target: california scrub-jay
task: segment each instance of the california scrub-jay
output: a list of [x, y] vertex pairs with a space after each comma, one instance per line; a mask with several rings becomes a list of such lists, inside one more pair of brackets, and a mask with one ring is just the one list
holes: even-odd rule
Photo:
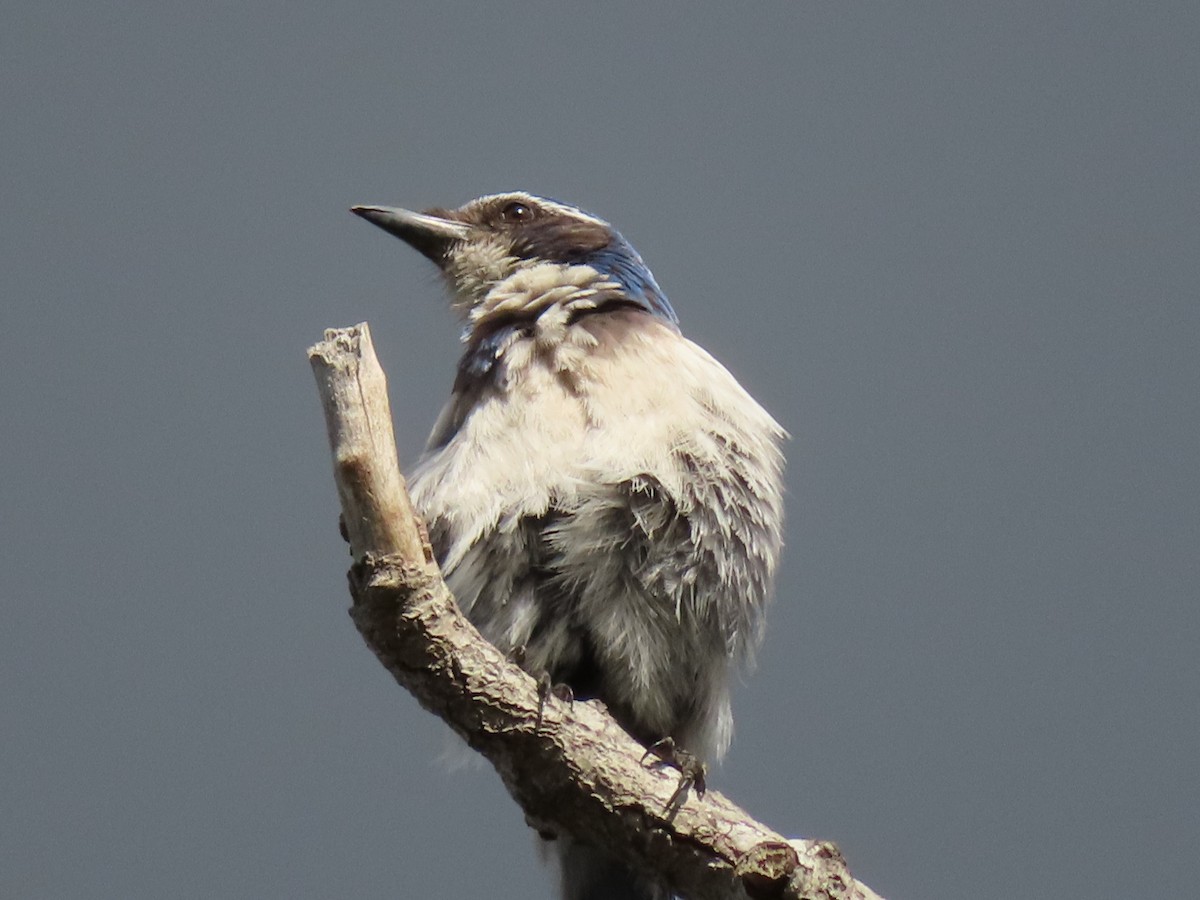
[[[466, 615], [503, 652], [523, 649], [525, 666], [571, 688], [576, 698], [599, 698], [631, 734], [647, 746], [665, 737], [701, 759], [718, 759], [731, 740], [730, 676], [758, 644], [781, 545], [781, 428], [718, 361], [681, 334], [672, 306], [634, 248], [605, 221], [560, 202], [517, 192], [481, 197], [454, 211], [356, 207], [352, 211], [409, 244], [440, 267], [466, 325], [454, 389], [408, 482], [413, 501], [423, 516], [446, 581]], [[565, 900], [648, 900], [665, 896], [665, 890], [593, 849], [566, 839], [558, 841]]]

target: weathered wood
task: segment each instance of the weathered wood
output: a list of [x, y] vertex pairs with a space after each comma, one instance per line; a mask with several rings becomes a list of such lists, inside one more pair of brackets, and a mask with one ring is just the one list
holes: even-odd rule
[[324, 407], [344, 520], [356, 562], [351, 570], [352, 618], [370, 648], [398, 682], [491, 762], [532, 826], [545, 836], [568, 834], [606, 850], [644, 871], [658, 873], [690, 900], [729, 900], [748, 897], [878, 900], [878, 896], [854, 880], [833, 844], [814, 841], [788, 841], [712, 790], [700, 798], [689, 791], [673, 811], [667, 808], [678, 783], [678, 773], [643, 763], [643, 747], [628, 736], [597, 701], [568, 703], [540, 695], [537, 683], [482, 637], [459, 610], [440, 575], [399, 473], [384, 376], [373, 351], [366, 324], [331, 331], [309, 351]]
[[387, 389], [386, 378], [376, 356], [367, 322], [352, 327], [326, 330], [324, 340], [309, 348], [308, 355], [316, 378], [325, 416], [346, 533], [356, 560], [369, 551], [378, 554], [398, 554], [410, 560], [422, 559], [432, 564], [432, 554], [423, 539], [399, 467]]

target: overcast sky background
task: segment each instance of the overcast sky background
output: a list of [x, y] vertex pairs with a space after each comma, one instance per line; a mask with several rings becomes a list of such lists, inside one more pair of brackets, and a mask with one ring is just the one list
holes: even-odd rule
[[0, 15], [2, 262], [0, 436], [0, 896], [18, 898], [550, 897], [552, 888], [519, 812], [490, 771], [448, 773], [437, 762], [446, 729], [393, 684], [351, 627], [326, 437], [304, 350], [328, 327], [369, 320], [391, 383], [402, 458], [414, 460], [452, 381], [458, 330], [428, 262], [346, 211], [351, 204], [456, 205], [482, 193], [521, 188], [571, 201], [610, 220], [641, 250], [684, 322], [790, 430], [787, 553], [758, 670], [737, 690], [735, 747], [711, 783], [783, 833], [836, 840], [858, 876], [890, 899], [1194, 896], [1200, 873], [1200, 14], [1197, 3], [1037, 2], [1005, 3], [546, 4], [8, 3]]

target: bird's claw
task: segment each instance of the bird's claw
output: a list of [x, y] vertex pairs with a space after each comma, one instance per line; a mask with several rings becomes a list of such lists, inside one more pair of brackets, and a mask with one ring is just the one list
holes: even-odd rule
[[509, 660], [537, 679], [537, 689], [539, 701], [536, 722], [536, 727], [540, 730], [544, 717], [546, 702], [549, 697], [553, 697], [569, 705], [574, 702], [574, 695], [570, 685], [563, 683], [555, 684], [548, 671], [532, 672], [526, 667], [527, 652], [525, 645], [517, 645], [511, 649], [507, 655]]
[[570, 686], [564, 683], [555, 684], [548, 672], [543, 671], [538, 678], [538, 692], [539, 700], [536, 727], [540, 730], [542, 724], [547, 698], [552, 696], [569, 705], [574, 702], [574, 695]]
[[656, 767], [668, 766], [677, 769], [680, 773], [679, 783], [667, 803], [667, 810], [674, 813], [682, 804], [689, 788], [694, 788], [697, 797], [703, 797], [707, 789], [706, 781], [707, 767], [698, 757], [678, 746], [672, 737], [667, 736], [647, 748], [642, 758], [643, 765], [650, 755], [658, 758], [649, 765]]

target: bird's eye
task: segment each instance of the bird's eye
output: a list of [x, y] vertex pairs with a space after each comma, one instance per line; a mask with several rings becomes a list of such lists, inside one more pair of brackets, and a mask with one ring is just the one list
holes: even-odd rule
[[528, 221], [533, 218], [533, 210], [528, 204], [518, 201], [513, 201], [504, 206], [501, 212], [501, 218], [506, 222], [512, 223]]

